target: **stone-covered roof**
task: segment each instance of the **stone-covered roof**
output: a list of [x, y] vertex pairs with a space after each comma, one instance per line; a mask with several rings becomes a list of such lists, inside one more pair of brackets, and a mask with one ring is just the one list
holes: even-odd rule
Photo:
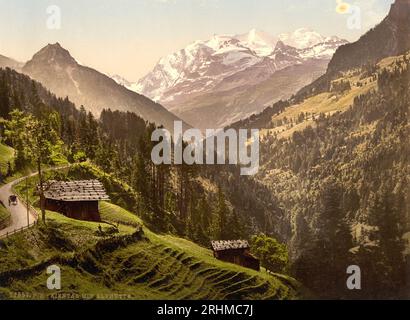
[[232, 240], [230, 241], [213, 241], [211, 242], [213, 250], [216, 251], [234, 250], [239, 249], [249, 249], [250, 247], [248, 241], [244, 240]]
[[71, 202], [78, 201], [98, 201], [103, 200], [107, 201], [111, 199], [108, 196], [102, 183], [97, 180], [82, 180], [80, 181], [50, 181], [47, 189], [44, 194], [46, 199], [54, 200]]

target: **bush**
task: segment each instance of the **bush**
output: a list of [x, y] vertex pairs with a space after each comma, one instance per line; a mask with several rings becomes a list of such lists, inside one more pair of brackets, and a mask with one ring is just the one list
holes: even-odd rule
[[275, 273], [287, 273], [289, 268], [289, 259], [286, 245], [280, 243], [275, 239], [262, 234], [257, 236], [252, 237], [251, 241], [252, 247], [252, 253], [261, 261], [261, 265], [270, 272]]

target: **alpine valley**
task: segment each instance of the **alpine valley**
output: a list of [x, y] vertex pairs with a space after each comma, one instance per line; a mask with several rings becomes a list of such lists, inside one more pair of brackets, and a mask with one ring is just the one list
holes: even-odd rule
[[[46, 45], [25, 63], [0, 55], [0, 299], [53, 299], [60, 293], [82, 299], [202, 300], [367, 299], [410, 299], [410, 0], [395, 0], [378, 24], [350, 43], [336, 36], [328, 37], [306, 28], [275, 36], [256, 30], [237, 35], [215, 35], [206, 41], [195, 41], [182, 50], [161, 59], [150, 73], [134, 84], [116, 74], [110, 76], [79, 63], [58, 43]], [[154, 164], [150, 153], [157, 146], [150, 137], [160, 127], [173, 128], [174, 120], [185, 120], [185, 127], [259, 130], [259, 171], [253, 176], [241, 176], [238, 165]], [[51, 264], [61, 267], [63, 278], [61, 291], [49, 291], [46, 270]], [[159, 313], [186, 315], [196, 310], [179, 308], [162, 303]], [[167, 0], [155, 3], [155, 9], [168, 5]], [[100, 219], [91, 220], [89, 210]], [[74, 207], [72, 216], [66, 212]]]

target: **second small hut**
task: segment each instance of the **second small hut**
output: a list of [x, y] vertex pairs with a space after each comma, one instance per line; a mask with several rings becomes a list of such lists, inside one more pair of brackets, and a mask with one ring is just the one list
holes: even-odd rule
[[233, 240], [231, 241], [212, 241], [211, 243], [215, 258], [219, 260], [236, 264], [241, 266], [259, 271], [260, 269], [260, 261], [252, 255], [250, 251], [250, 246], [247, 240]]

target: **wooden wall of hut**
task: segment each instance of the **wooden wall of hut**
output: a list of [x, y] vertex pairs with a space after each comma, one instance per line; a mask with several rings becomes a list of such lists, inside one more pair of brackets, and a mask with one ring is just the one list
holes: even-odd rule
[[99, 201], [60, 201], [56, 200], [46, 199], [46, 209], [52, 211], [58, 212], [70, 218], [87, 221], [100, 222], [101, 218], [99, 212]]

